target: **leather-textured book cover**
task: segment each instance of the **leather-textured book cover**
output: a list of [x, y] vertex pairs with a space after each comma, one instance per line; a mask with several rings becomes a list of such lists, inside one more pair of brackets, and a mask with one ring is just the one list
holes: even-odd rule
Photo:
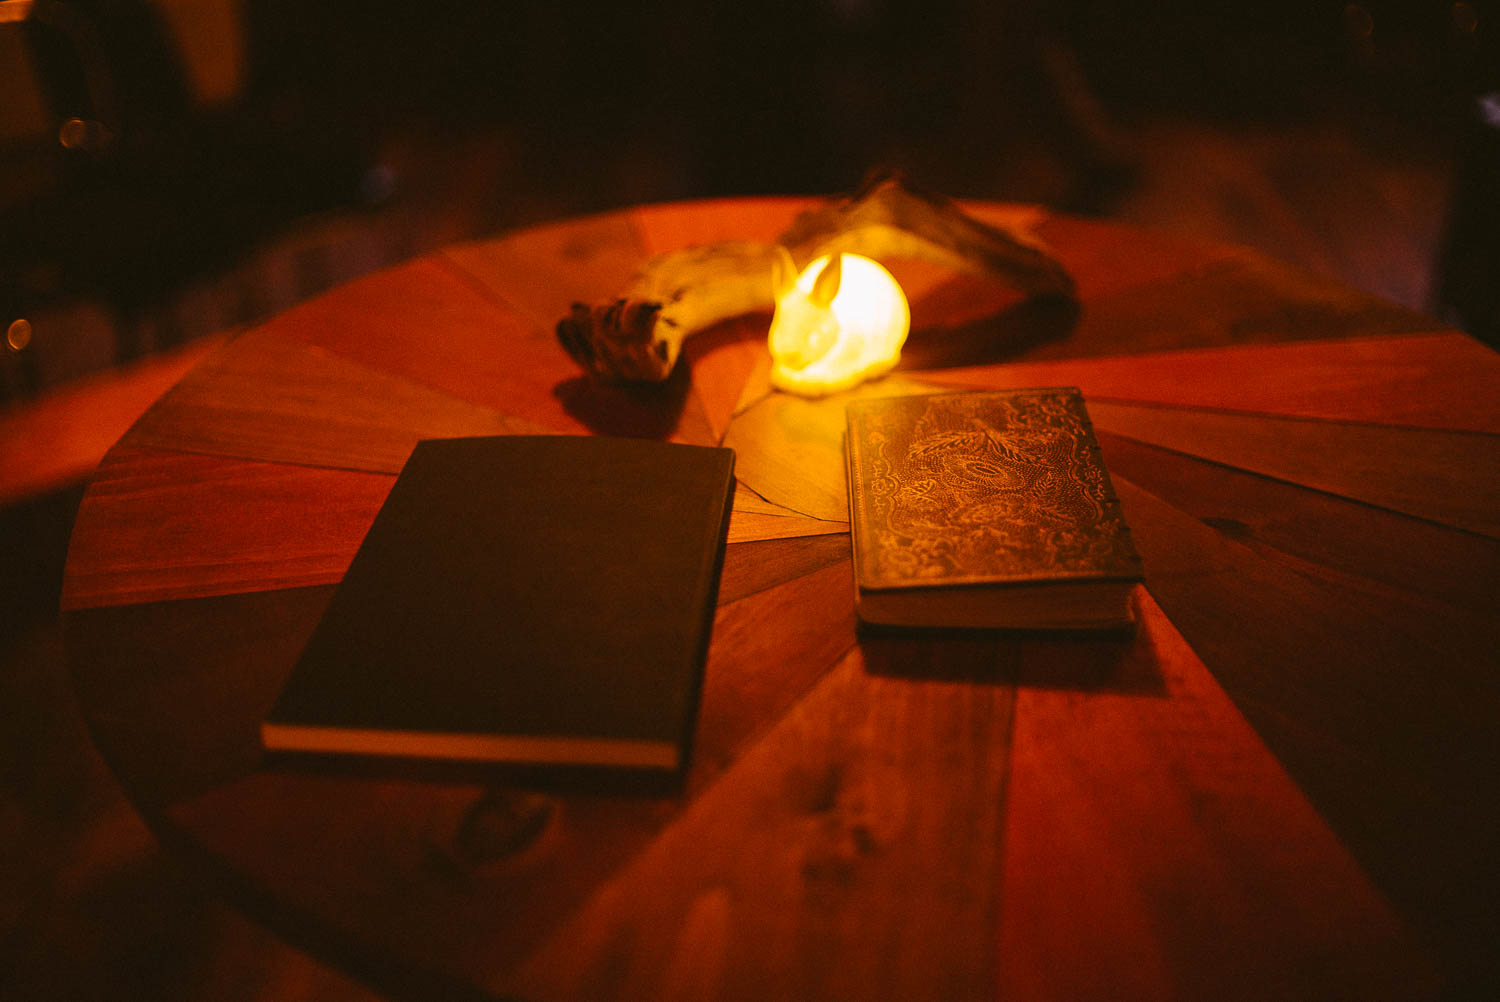
[[504, 436], [421, 441], [408, 459], [261, 731], [267, 749], [474, 761], [680, 770], [685, 766], [712, 623], [733, 486], [733, 450], [637, 440], [556, 436]]
[[1115, 626], [1130, 622], [1129, 590], [1141, 577], [1141, 566], [1098, 447], [1080, 391], [1065, 387], [920, 395], [859, 401], [848, 406], [846, 443], [854, 556], [861, 617], [868, 622], [914, 625], [1040, 627]]

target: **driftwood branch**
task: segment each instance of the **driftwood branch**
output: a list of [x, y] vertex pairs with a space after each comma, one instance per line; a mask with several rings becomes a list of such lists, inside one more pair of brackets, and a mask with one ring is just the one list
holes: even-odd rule
[[852, 252], [876, 259], [912, 258], [933, 261], [958, 270], [991, 275], [1030, 295], [1072, 297], [1075, 286], [1060, 262], [1029, 234], [985, 224], [963, 213], [949, 198], [920, 190], [898, 173], [874, 175], [854, 196], [834, 200], [800, 215], [775, 245], [731, 240], [667, 254], [648, 261], [630, 287], [608, 303], [592, 305], [577, 303], [557, 325], [557, 337], [572, 357], [585, 369], [604, 380], [664, 381], [677, 361], [684, 339], [736, 315], [773, 309], [777, 292], [774, 274], [794, 274], [824, 253]]

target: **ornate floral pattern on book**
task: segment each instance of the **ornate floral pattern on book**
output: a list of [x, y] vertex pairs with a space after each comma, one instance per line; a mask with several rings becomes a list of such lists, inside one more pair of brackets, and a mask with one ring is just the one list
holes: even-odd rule
[[1080, 392], [1074, 388], [1048, 388], [886, 398], [852, 403], [847, 411], [852, 515], [858, 578], [862, 588], [901, 588], [921, 586], [1080, 579], [1139, 578], [1140, 564], [1103, 463]]

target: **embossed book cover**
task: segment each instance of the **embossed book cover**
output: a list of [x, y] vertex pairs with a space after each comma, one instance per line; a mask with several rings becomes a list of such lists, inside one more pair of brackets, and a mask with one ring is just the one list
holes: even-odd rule
[[1141, 566], [1099, 450], [1080, 392], [1075, 388], [1041, 388], [910, 396], [859, 401], [848, 406], [846, 448], [855, 569], [861, 620], [882, 625], [961, 627], [1066, 628], [1117, 627], [1131, 623], [1130, 591], [1141, 578]]

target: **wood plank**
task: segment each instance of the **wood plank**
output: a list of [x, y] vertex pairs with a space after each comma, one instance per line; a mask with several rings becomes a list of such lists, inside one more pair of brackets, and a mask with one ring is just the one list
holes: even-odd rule
[[1434, 994], [1432, 974], [1385, 901], [1214, 682], [1196, 656], [1149, 598], [1140, 603], [1140, 627], [1166, 690], [1160, 695], [1067, 692], [1041, 687], [1022, 688], [1015, 699], [1010, 779], [1006, 792], [999, 996], [1010, 999], [1215, 997], [1410, 999]]
[[722, 440], [741, 395], [752, 374], [769, 356], [767, 342], [770, 316], [762, 314], [735, 318], [684, 341], [683, 355], [690, 370], [693, 387], [703, 404], [706, 418], [713, 430], [716, 441]]
[[1245, 540], [1216, 530], [1118, 475], [1115, 483], [1146, 568], [1148, 589], [1231, 694], [1245, 691], [1368, 753], [1386, 766], [1465, 784], [1484, 774], [1500, 782], [1500, 764], [1478, 752], [1487, 730], [1484, 722], [1500, 701], [1500, 681], [1492, 677], [1495, 649], [1491, 642], [1500, 619], [1492, 608], [1472, 611], [1429, 604], [1421, 609], [1437, 626], [1414, 628], [1401, 613], [1410, 606], [1410, 594], [1364, 587], [1358, 580], [1313, 574], [1308, 563], [1254, 550]]
[[935, 391], [938, 389], [896, 373], [846, 392], [814, 400], [775, 392], [734, 416], [723, 443], [737, 451], [736, 477], [763, 498], [805, 515], [833, 522], [845, 522], [848, 516], [843, 439], [845, 424], [844, 409], [851, 400]]
[[64, 615], [68, 661], [80, 709], [99, 748], [133, 800], [149, 812], [252, 773], [262, 761], [258, 728], [326, 607], [335, 587], [326, 585], [142, 604], [73, 609]]
[[1029, 362], [923, 372], [923, 379], [946, 385], [997, 388], [1060, 385], [1078, 385], [1090, 399], [1211, 407], [1216, 409], [1500, 434], [1500, 401], [1491, 389], [1500, 376], [1500, 355], [1464, 334], [1440, 333], [1389, 338], [1365, 338], [1167, 352], [1123, 357]]
[[519, 979], [494, 985], [503, 992], [536, 999], [784, 998], [943, 999], [990, 997], [993, 975], [995, 890], [1012, 687], [889, 678], [866, 673], [858, 654], [852, 652], [654, 843], [611, 881], [526, 964]]
[[1308, 419], [1278, 418], [1206, 410], [1090, 401], [1089, 412], [1096, 427], [1104, 431], [1489, 536], [1500, 536], [1500, 436], [1390, 427]]
[[1137, 285], [1100, 292], [1082, 291], [1082, 313], [1068, 337], [1039, 344], [1025, 350], [1024, 359], [1053, 359], [1148, 353], [1180, 349], [1431, 332], [1440, 325], [1433, 319], [1248, 251], [1238, 253], [1194, 268], [1179, 260], [1179, 271]]
[[[1389, 511], [1099, 432], [1102, 453], [1109, 469], [1265, 559], [1283, 562], [1300, 573], [1379, 593], [1407, 609], [1410, 630], [1428, 623], [1433, 631], [1452, 631], [1455, 610], [1465, 610], [1495, 619], [1494, 595], [1500, 588], [1500, 542]], [[1481, 641], [1489, 633], [1479, 620], [1460, 628]], [[1490, 638], [1500, 648], [1500, 634]]]
[[554, 388], [579, 374], [550, 333], [537, 332], [441, 259], [419, 259], [340, 286], [269, 321], [264, 327], [273, 337], [297, 338], [384, 373], [402, 377], [462, 399], [563, 431], [578, 433], [588, 426], [568, 413], [554, 394]]
[[62, 608], [71, 609], [332, 583], [339, 581], [396, 478], [390, 475], [325, 469], [123, 447], [113, 450], [84, 497], [72, 536], [62, 595]]
[[780, 505], [776, 505], [760, 497], [742, 483], [736, 481], [733, 499], [733, 508], [737, 512], [798, 517], [797, 513]]
[[0, 410], [0, 506], [82, 481], [117, 441], [157, 398], [227, 340], [227, 334], [199, 339], [187, 345], [51, 391], [21, 406]]
[[721, 607], [715, 619], [714, 637], [707, 663], [687, 792], [692, 797], [710, 786], [766, 730], [820, 678], [824, 676], [855, 642], [854, 588], [851, 567], [840, 559], [772, 588], [761, 589]]
[[727, 546], [719, 587], [718, 600], [720, 604], [726, 604], [851, 558], [850, 538], [845, 534], [789, 538], [731, 544]]
[[728, 540], [735, 543], [752, 541], [839, 534], [847, 534], [849, 530], [848, 523], [803, 517], [788, 517], [750, 513], [732, 512], [729, 525]]
[[634, 219], [629, 212], [613, 212], [534, 227], [491, 239], [448, 246], [439, 253], [499, 299], [536, 331], [552, 338], [556, 323], [566, 315], [575, 301], [591, 303], [615, 298], [627, 287], [648, 255]]
[[772, 360], [768, 351], [757, 357], [747, 376], [739, 397], [732, 412], [733, 416], [737, 416], [775, 392], [770, 381], [770, 374], [772, 366]]
[[1436, 615], [1430, 605], [1414, 616], [1402, 596], [1308, 573], [1307, 566], [1270, 559], [1116, 475], [1114, 481], [1146, 566], [1149, 591], [1255, 729], [1402, 913], [1439, 950], [1445, 975], [1459, 985], [1497, 973], [1491, 944], [1500, 936], [1500, 882], [1484, 848], [1500, 842], [1500, 806], [1490, 794], [1500, 783], [1500, 762], [1494, 754], [1493, 727], [1500, 700], [1495, 664], [1496, 613], [1491, 608], [1475, 627], [1474, 613], [1450, 613], [1415, 631], [1412, 623]]
[[367, 367], [309, 344], [262, 329], [241, 336], [186, 377], [136, 423], [125, 440], [126, 445], [280, 462], [387, 473], [398, 473], [418, 439], [501, 434], [552, 434], [552, 430]]
[[630, 437], [670, 438], [709, 445], [714, 437], [685, 377], [656, 388], [607, 387], [582, 374], [548, 330], [538, 330], [504, 306], [478, 282], [441, 256], [418, 260], [351, 282], [273, 319], [265, 327], [271, 337], [297, 338], [369, 367], [542, 426], [567, 433], [604, 433]]

